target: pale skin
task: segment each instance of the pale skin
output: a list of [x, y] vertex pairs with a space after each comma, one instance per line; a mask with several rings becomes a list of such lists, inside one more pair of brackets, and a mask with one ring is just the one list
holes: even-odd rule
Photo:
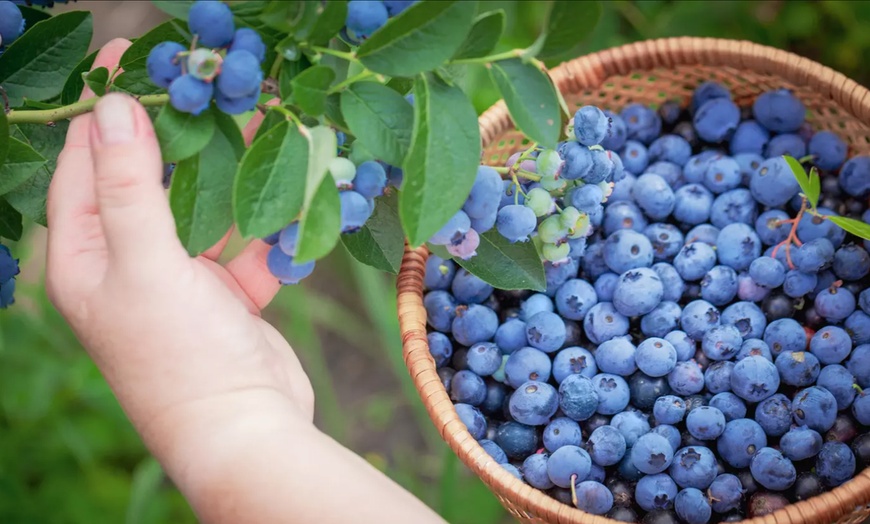
[[[131, 97], [111, 93], [97, 104], [93, 113], [74, 118], [49, 191], [47, 285], [49, 297], [68, 321], [106, 379], [142, 439], [190, 503], [200, 520], [207, 523], [350, 522], [436, 523], [444, 521], [412, 495], [313, 426], [314, 394], [309, 380], [288, 342], [259, 315], [280, 287], [265, 267], [267, 244], [255, 240], [225, 266], [216, 263], [228, 237], [198, 258], [189, 257], [176, 236], [174, 223], [162, 184], [162, 159], [150, 120], [142, 107]], [[130, 42], [115, 39], [102, 49], [93, 66], [113, 69]], [[263, 117], [256, 117], [243, 133], [249, 142]], [[95, 96], [86, 88], [83, 97]]]

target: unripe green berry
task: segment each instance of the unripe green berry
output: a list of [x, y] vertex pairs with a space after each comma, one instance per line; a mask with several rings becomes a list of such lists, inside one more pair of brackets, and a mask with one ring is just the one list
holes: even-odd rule
[[536, 160], [537, 173], [543, 177], [553, 177], [558, 176], [561, 171], [563, 161], [556, 150], [546, 149], [540, 152]]
[[541, 177], [540, 183], [542, 188], [548, 191], [557, 191], [563, 189], [566, 185], [566, 181], [556, 176], [552, 176], [548, 177]]
[[538, 227], [538, 235], [541, 241], [545, 243], [553, 243], [553, 244], [565, 242], [569, 233], [568, 228], [562, 224], [560, 215], [552, 215], [544, 220]]
[[544, 258], [549, 261], [553, 262], [557, 262], [567, 258], [570, 252], [570, 245], [567, 243], [563, 243], [559, 245], [548, 243], [543, 245], [542, 252]]
[[597, 184], [603, 190], [604, 200], [605, 200], [612, 194], [614, 186], [614, 182], [603, 181]]
[[563, 209], [560, 214], [560, 220], [563, 226], [569, 229], [569, 233], [573, 229], [581, 215], [580, 211], [573, 207], [574, 206], [570, 206]]
[[554, 202], [549, 192], [542, 188], [535, 188], [527, 193], [525, 200], [525, 206], [530, 207], [537, 217], [545, 216], [551, 213], [554, 207]]
[[193, 76], [207, 82], [211, 82], [220, 72], [223, 61], [222, 57], [211, 49], [203, 48], [193, 50], [188, 57], [187, 62], [188, 72]]
[[346, 158], [340, 157], [334, 157], [329, 164], [329, 170], [337, 185], [340, 186], [350, 186], [356, 174], [356, 167], [351, 161]]
[[588, 215], [581, 212], [572, 228], [569, 228], [569, 237], [567, 238], [573, 239], [585, 237], [589, 235], [591, 230], [591, 223]]

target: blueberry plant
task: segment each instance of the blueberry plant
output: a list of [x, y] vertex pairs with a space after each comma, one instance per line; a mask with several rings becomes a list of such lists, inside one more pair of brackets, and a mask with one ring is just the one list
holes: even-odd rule
[[[179, 237], [192, 256], [205, 251], [234, 226], [245, 238], [260, 238], [274, 246], [268, 258], [269, 269], [286, 285], [310, 275], [316, 262], [340, 243], [361, 262], [392, 273], [398, 272], [405, 242], [416, 247], [426, 242], [501, 288], [541, 287], [545, 281], [541, 256], [562, 260], [571, 247], [560, 239], [562, 230], [569, 231], [574, 249], [580, 249], [589, 222], [579, 209], [548, 204], [551, 193], [562, 195], [580, 175], [559, 177], [561, 160], [555, 149], [571, 115], [540, 61], [571, 52], [599, 18], [598, 3], [553, 2], [542, 6], [549, 11], [543, 32], [530, 48], [494, 53], [506, 21], [503, 10], [483, 12], [474, 1], [237, 1], [161, 1], [154, 4], [174, 17], [133, 41], [115, 69], [91, 68], [96, 53], [87, 54], [92, 32], [91, 14], [78, 10], [50, 17], [45, 0], [0, 1], [1, 38], [0, 86], [5, 108], [0, 125], [0, 237], [17, 241], [25, 218], [46, 225], [45, 197], [69, 118], [92, 110], [99, 97], [114, 91], [135, 96], [151, 113], [166, 165], [165, 179]], [[516, 123], [534, 144], [509, 168], [481, 167], [481, 143], [476, 114], [460, 83], [466, 67], [486, 64]], [[601, 193], [587, 193], [586, 200], [602, 199], [615, 164], [602, 146], [577, 153], [595, 158]], [[252, 144], [246, 148], [238, 126], [255, 110], [266, 115]], [[582, 119], [601, 138], [607, 129], [607, 118], [596, 109]], [[540, 218], [546, 242], [528, 241]], [[506, 190], [514, 204], [500, 211], [499, 201]], [[536, 180], [544, 188], [526, 193], [523, 183]], [[85, 84], [98, 96], [78, 100]], [[8, 271], [0, 274], [9, 287], [14, 285]]]

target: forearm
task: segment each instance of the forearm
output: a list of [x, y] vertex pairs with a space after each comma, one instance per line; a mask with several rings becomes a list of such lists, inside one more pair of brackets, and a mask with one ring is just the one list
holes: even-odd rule
[[279, 395], [257, 394], [232, 399], [210, 414], [193, 418], [179, 411], [148, 430], [149, 445], [187, 498], [202, 521], [210, 524], [303, 522], [334, 523], [367, 522], [428, 523], [443, 522], [437, 515], [410, 494], [360, 458], [318, 430]]

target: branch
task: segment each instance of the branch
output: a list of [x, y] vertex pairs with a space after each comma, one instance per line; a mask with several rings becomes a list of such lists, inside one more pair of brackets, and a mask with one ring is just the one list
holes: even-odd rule
[[[100, 97], [95, 97], [55, 109], [30, 111], [22, 110], [14, 110], [8, 113], [7, 117], [9, 125], [26, 123], [45, 124], [62, 120], [70, 119], [76, 116], [92, 111]], [[144, 106], [158, 106], [165, 105], [169, 100], [169, 94], [159, 94], [155, 95], [146, 95], [135, 98]]]

